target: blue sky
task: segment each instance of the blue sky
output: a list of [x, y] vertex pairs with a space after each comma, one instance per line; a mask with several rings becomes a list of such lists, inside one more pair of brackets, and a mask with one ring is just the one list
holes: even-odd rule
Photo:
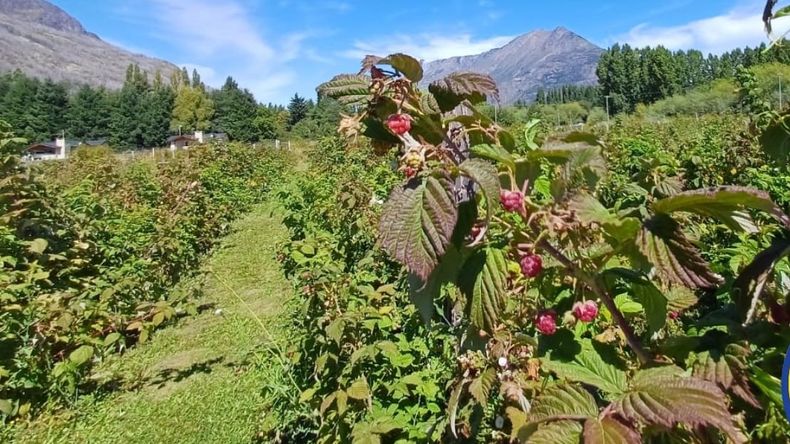
[[56, 4], [81, 21], [86, 28], [109, 42], [136, 52], [162, 58], [182, 66], [197, 67], [206, 83], [219, 87], [230, 74], [243, 86], [252, 90], [260, 102], [284, 103], [296, 92], [313, 98], [315, 85], [341, 72], [356, 72], [360, 58], [368, 53], [384, 55], [394, 52], [406, 52], [427, 60], [477, 53], [503, 45], [515, 36], [537, 29], [553, 29], [561, 25], [603, 47], [618, 41], [642, 46], [662, 44], [673, 49], [697, 48], [709, 52], [720, 52], [737, 46], [758, 44], [765, 39], [760, 20], [764, 0], [570, 0], [556, 1], [515, 0], [379, 1], [337, 0], [53, 0]]

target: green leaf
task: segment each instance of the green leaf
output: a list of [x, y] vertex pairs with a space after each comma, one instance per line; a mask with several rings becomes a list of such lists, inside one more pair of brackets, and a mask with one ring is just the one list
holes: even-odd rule
[[671, 214], [675, 212], [687, 212], [716, 219], [734, 230], [745, 230], [751, 232], [756, 232], [756, 228], [748, 214], [742, 211], [749, 209], [763, 211], [776, 218], [786, 227], [790, 228], [790, 219], [771, 199], [768, 193], [750, 188], [725, 186], [721, 187], [684, 192], [658, 201], [653, 204], [652, 209], [657, 213]]
[[122, 337], [121, 333], [115, 332], [110, 334], [106, 337], [104, 341], [104, 345], [107, 346], [112, 345], [119, 341]]
[[487, 220], [489, 222], [499, 202], [500, 190], [500, 185], [497, 170], [493, 165], [486, 161], [481, 159], [468, 159], [459, 166], [461, 173], [469, 177], [478, 184], [485, 197], [487, 206]]
[[486, 407], [488, 403], [488, 400], [491, 389], [497, 380], [497, 373], [495, 369], [491, 368], [488, 368], [469, 384], [469, 392], [472, 396], [481, 406]]
[[382, 213], [380, 227], [380, 242], [383, 249], [422, 280], [426, 280], [439, 262], [451, 241], [458, 216], [458, 210], [452, 182], [445, 178], [439, 179], [431, 177], [414, 187], [398, 188], [393, 192]]
[[747, 320], [747, 318], [752, 311], [752, 307], [755, 307], [776, 265], [785, 257], [790, 256], [790, 238], [777, 238], [769, 248], [758, 254], [748, 266], [744, 268], [736, 280], [733, 284], [734, 291], [733, 298], [738, 308], [743, 320]]
[[337, 345], [340, 346], [345, 328], [345, 319], [341, 318], [337, 318], [330, 323], [325, 329], [327, 336], [331, 339], [336, 342]]
[[411, 301], [418, 309], [425, 324], [430, 326], [434, 313], [434, 301], [439, 295], [444, 284], [455, 281], [461, 268], [464, 264], [465, 258], [459, 249], [451, 246], [442, 258], [440, 263], [434, 270], [426, 281], [421, 280], [417, 275], [410, 274], [408, 279], [409, 285], [409, 297]]
[[583, 429], [581, 423], [574, 421], [556, 421], [538, 427], [536, 431], [527, 436], [523, 436], [519, 433], [519, 439], [529, 444], [578, 444], [581, 442]]
[[778, 11], [773, 14], [773, 19], [776, 19], [781, 18], [786, 16], [790, 16], [790, 6], [787, 6], [783, 7]]
[[568, 202], [569, 209], [573, 210], [576, 216], [583, 224], [588, 225], [595, 223], [601, 226], [606, 234], [615, 239], [621, 242], [635, 238], [639, 230], [640, 224], [637, 219], [629, 217], [622, 218], [614, 214], [602, 204], [593, 196], [585, 192], [578, 192]]
[[505, 304], [506, 290], [508, 272], [506, 259], [504, 254], [500, 249], [486, 248], [475, 253], [464, 266], [461, 272], [459, 286], [467, 298], [467, 311], [473, 325], [477, 328], [492, 333], [499, 320], [500, 314]]
[[790, 132], [786, 126], [787, 116], [780, 120], [771, 124], [760, 136], [760, 142], [765, 152], [776, 162], [780, 165], [784, 166], [790, 163]]
[[408, 55], [399, 53], [388, 56], [377, 63], [380, 64], [386, 64], [391, 66], [401, 73], [414, 84], [419, 83], [423, 77], [423, 69], [419, 61]]
[[335, 77], [331, 80], [318, 86], [317, 91], [319, 95], [333, 98], [344, 105], [359, 105], [366, 104], [369, 100], [371, 96], [369, 91], [370, 79], [365, 76], [343, 74]]
[[46, 249], [48, 245], [48, 241], [44, 239], [39, 238], [30, 242], [28, 249], [31, 253], [38, 254], [43, 254]]
[[474, 104], [485, 101], [488, 98], [499, 101], [499, 91], [494, 80], [490, 76], [482, 74], [467, 72], [457, 72], [451, 74], [444, 78], [436, 81], [429, 85], [429, 90], [435, 97], [443, 112], [448, 112], [453, 110], [464, 101], [467, 100]]
[[93, 347], [88, 345], [83, 345], [70, 353], [69, 358], [70, 361], [77, 365], [81, 365], [89, 361], [93, 357], [94, 351]]
[[349, 397], [356, 400], [366, 400], [371, 396], [370, 389], [367, 382], [363, 378], [354, 382], [346, 391]]
[[641, 436], [637, 431], [626, 425], [616, 419], [609, 417], [604, 417], [599, 419], [590, 419], [585, 422], [583, 435], [584, 439], [584, 444], [625, 444], [642, 442]]
[[693, 376], [715, 383], [722, 389], [730, 391], [756, 408], [760, 408], [760, 404], [752, 392], [748, 382], [746, 359], [751, 352], [748, 348], [738, 344], [729, 344], [726, 348], [724, 353], [715, 350], [707, 351], [698, 354], [693, 365]]
[[485, 144], [477, 145], [471, 148], [472, 154], [478, 157], [494, 161], [502, 164], [514, 170], [515, 170], [515, 158], [505, 149], [497, 145]]
[[467, 380], [462, 380], [455, 385], [448, 400], [448, 410], [449, 420], [451, 431], [456, 438], [457, 436], [456, 423], [457, 413], [459, 406], [461, 394], [462, 394], [465, 386], [469, 381]]
[[13, 411], [14, 411], [14, 407], [13, 403], [9, 400], [4, 399], [0, 399], [0, 413], [1, 413], [8, 416], [12, 415]]
[[556, 374], [559, 378], [594, 386], [609, 395], [619, 395], [625, 392], [627, 388], [626, 373], [615, 366], [604, 361], [589, 339], [581, 340], [582, 351], [574, 357], [573, 361], [565, 362], [554, 360], [543, 360], [542, 365], [548, 370]]
[[650, 334], [654, 333], [664, 327], [666, 323], [668, 308], [668, 301], [666, 296], [645, 276], [641, 273], [626, 269], [616, 268], [604, 271], [603, 276], [607, 277], [611, 276], [625, 279], [630, 284], [632, 297], [642, 306], [646, 315]]
[[723, 279], [712, 271], [709, 265], [701, 256], [699, 251], [684, 235], [678, 223], [668, 215], [660, 213], [644, 222], [642, 228], [637, 237], [637, 246], [650, 263], [654, 265], [658, 274], [667, 281], [684, 285], [693, 289], [711, 289], [723, 283]]
[[571, 416], [594, 418], [598, 416], [598, 408], [595, 400], [589, 392], [580, 386], [568, 384], [558, 384], [548, 388], [535, 400], [529, 416], [529, 423], [539, 423], [556, 420], [556, 419]]
[[782, 385], [781, 380], [769, 374], [757, 366], [751, 366], [749, 370], [749, 378], [760, 390], [763, 394], [775, 404], [775, 406], [781, 409], [784, 405], [782, 397]]
[[690, 427], [709, 426], [722, 431], [735, 443], [743, 443], [747, 441], [734, 425], [728, 408], [727, 397], [716, 384], [693, 377], [683, 377], [673, 374], [680, 370], [671, 366], [640, 371], [635, 375], [628, 392], [612, 404], [611, 410], [627, 420], [672, 429], [678, 424], [684, 424]]

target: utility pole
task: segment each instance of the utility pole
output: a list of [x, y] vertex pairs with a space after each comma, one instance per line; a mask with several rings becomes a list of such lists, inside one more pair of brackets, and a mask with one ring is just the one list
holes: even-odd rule
[[610, 112], [609, 101], [610, 97], [611, 96], [607, 95], [605, 97], [606, 104], [607, 122], [607, 130], [609, 129], [610, 121]]

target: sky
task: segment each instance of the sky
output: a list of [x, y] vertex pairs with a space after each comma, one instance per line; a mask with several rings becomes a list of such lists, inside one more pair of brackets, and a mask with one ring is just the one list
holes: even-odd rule
[[131, 51], [156, 57], [199, 71], [204, 82], [215, 87], [220, 87], [228, 76], [233, 76], [241, 86], [251, 90], [259, 102], [286, 104], [295, 93], [314, 98], [316, 86], [337, 74], [357, 71], [360, 59], [367, 54], [384, 55], [396, 52], [404, 52], [428, 61], [449, 57], [475, 54], [504, 45], [514, 37], [538, 29], [550, 30], [562, 26], [605, 48], [618, 41], [640, 46], [661, 44], [671, 49], [699, 49], [705, 52], [720, 53], [738, 46], [756, 45], [766, 40], [760, 17], [765, 0], [567, 0], [555, 1], [519, 0], [374, 1], [340, 0], [53, 0], [56, 4], [80, 21], [86, 28], [106, 41]]

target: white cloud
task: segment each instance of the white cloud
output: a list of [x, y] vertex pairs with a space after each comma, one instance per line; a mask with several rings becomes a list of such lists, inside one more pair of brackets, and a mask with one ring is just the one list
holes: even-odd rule
[[[243, 87], [253, 92], [259, 101], [280, 103], [286, 101], [297, 87], [297, 75], [291, 63], [303, 58], [316, 62], [326, 62], [316, 52], [307, 46], [307, 41], [319, 36], [316, 31], [296, 32], [272, 37], [255, 21], [255, 15], [244, 0], [227, 0], [220, 2], [212, 0], [147, 0], [147, 7], [140, 6], [137, 1], [120, 10], [142, 29], [179, 51], [179, 67], [186, 67], [190, 72], [196, 68], [205, 84], [219, 88], [228, 76], [232, 76]], [[327, 8], [344, 9], [344, 2], [327, 2]]]
[[736, 8], [724, 14], [694, 21], [684, 24], [673, 26], [653, 26], [647, 23], [638, 25], [623, 35], [615, 37], [615, 41], [626, 43], [637, 47], [662, 45], [670, 49], [698, 49], [706, 53], [719, 54], [742, 46], [755, 46], [767, 40], [761, 17], [762, 8], [758, 7]]
[[350, 58], [361, 59], [367, 54], [386, 55], [399, 52], [406, 53], [428, 62], [451, 57], [473, 55], [503, 46], [512, 40], [514, 36], [498, 36], [486, 39], [476, 40], [469, 34], [447, 35], [426, 34], [416, 35], [402, 35], [389, 36], [386, 40], [372, 41], [356, 41], [352, 49], [341, 52], [342, 56]]

